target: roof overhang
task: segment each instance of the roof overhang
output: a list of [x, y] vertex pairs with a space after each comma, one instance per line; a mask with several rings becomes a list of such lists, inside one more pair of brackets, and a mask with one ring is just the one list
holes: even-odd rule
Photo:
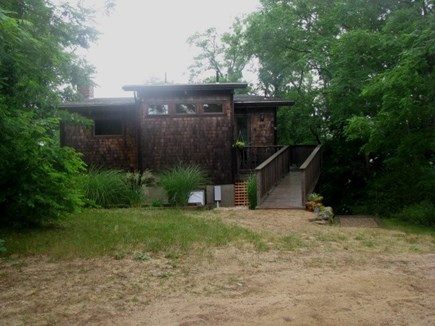
[[[154, 85], [128, 85], [123, 87], [124, 90], [135, 92], [134, 97], [102, 98], [98, 98], [86, 99], [82, 101], [60, 104], [60, 108], [75, 110], [95, 109], [93, 110], [104, 109], [114, 110], [118, 109], [133, 108], [137, 105], [138, 98], [140, 103], [145, 96], [155, 94], [161, 94], [161, 95], [182, 93], [185, 94], [220, 93], [233, 93], [235, 89], [241, 88], [245, 88], [248, 84], [240, 83], [216, 83], [214, 84], [176, 84]], [[270, 108], [277, 108], [283, 106], [291, 106], [295, 104], [293, 100], [245, 94], [236, 94], [234, 97], [234, 107], [242, 109], [247, 108], [251, 109]]]
[[106, 109], [109, 108], [117, 109], [116, 108], [135, 107], [135, 99], [132, 97], [121, 97], [119, 98], [99, 98], [87, 99], [82, 101], [65, 103], [60, 105], [60, 108], [67, 109], [75, 109], [104, 108]]
[[282, 99], [280, 98], [266, 97], [254, 95], [234, 95], [234, 102], [235, 108], [275, 108], [283, 106], [292, 106], [296, 103], [292, 100]]
[[214, 92], [218, 91], [225, 92], [229, 92], [233, 93], [235, 89], [242, 89], [247, 87], [247, 83], [209, 83], [207, 84], [174, 84], [152, 85], [127, 85], [123, 86], [123, 90], [128, 91], [132, 91], [136, 92], [140, 94], [161, 93], [188, 92]]

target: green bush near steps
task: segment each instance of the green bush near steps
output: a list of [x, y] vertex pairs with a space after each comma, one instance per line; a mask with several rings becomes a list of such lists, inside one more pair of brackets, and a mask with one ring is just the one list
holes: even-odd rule
[[256, 176], [254, 175], [252, 175], [248, 178], [247, 183], [247, 189], [248, 201], [248, 205], [249, 209], [255, 209], [257, 205], [257, 183]]

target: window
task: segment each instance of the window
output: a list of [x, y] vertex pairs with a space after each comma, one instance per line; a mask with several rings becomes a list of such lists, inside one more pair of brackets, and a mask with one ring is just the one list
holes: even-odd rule
[[176, 114], [195, 114], [196, 112], [196, 105], [194, 104], [176, 104], [176, 106], [175, 110]]
[[106, 119], [102, 120], [95, 120], [94, 123], [94, 132], [95, 136], [116, 136], [123, 135], [123, 128], [121, 120], [117, 119]]
[[148, 114], [151, 115], [167, 115], [169, 112], [169, 108], [168, 104], [153, 104], [148, 106]]
[[207, 103], [203, 105], [203, 106], [204, 113], [223, 113], [223, 104], [221, 103]]

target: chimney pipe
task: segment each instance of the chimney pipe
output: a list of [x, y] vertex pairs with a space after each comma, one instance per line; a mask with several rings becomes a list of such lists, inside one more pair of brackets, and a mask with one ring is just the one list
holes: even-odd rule
[[87, 85], [89, 86], [84, 86], [78, 87], [78, 91], [81, 95], [83, 99], [90, 99], [94, 98], [94, 87], [91, 85]]

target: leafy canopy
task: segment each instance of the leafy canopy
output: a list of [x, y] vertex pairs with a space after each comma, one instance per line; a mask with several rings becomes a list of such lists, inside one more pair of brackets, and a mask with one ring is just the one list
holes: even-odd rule
[[62, 100], [75, 98], [78, 85], [90, 84], [90, 76], [93, 70], [78, 54], [79, 49], [88, 47], [97, 35], [91, 25], [90, 12], [81, 7], [73, 7], [68, 4], [56, 6], [45, 0], [19, 1], [5, 0], [0, 9], [0, 140], [0, 212], [0, 224], [20, 226], [38, 223], [55, 218], [64, 212], [72, 211], [81, 205], [81, 195], [77, 187], [75, 176], [85, 167], [77, 153], [71, 149], [60, 147], [59, 136], [59, 125], [62, 118], [68, 115], [55, 108]]
[[338, 212], [393, 214], [407, 207], [428, 207], [425, 203], [435, 201], [435, 87], [434, 76], [435, 54], [435, 35], [434, 2], [429, 0], [340, 0], [261, 0], [262, 7], [242, 21], [241, 43], [234, 45], [245, 57], [258, 62], [258, 83], [256, 91], [261, 94], [294, 99], [297, 104], [290, 109], [284, 108], [279, 111], [277, 125], [279, 142], [288, 144], [323, 143], [324, 161], [320, 190]]

